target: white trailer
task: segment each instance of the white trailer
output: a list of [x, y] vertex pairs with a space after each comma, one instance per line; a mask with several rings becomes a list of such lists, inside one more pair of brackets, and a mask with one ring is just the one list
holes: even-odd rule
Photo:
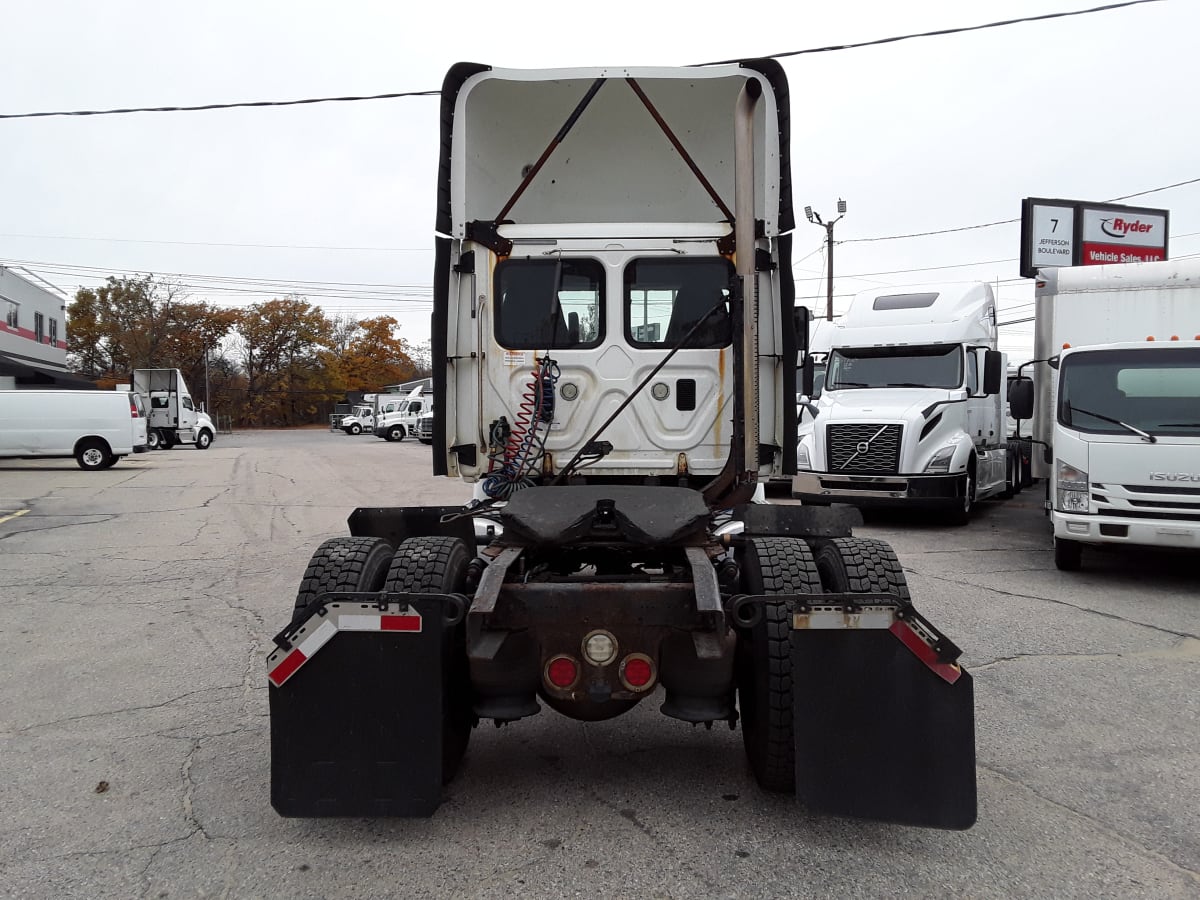
[[194, 444], [197, 449], [208, 449], [215, 436], [215, 427], [209, 415], [195, 405], [181, 373], [178, 369], [135, 369], [132, 373], [132, 390], [140, 395], [149, 412], [149, 426], [148, 441], [150, 449], [170, 449], [178, 443]]
[[1047, 479], [1047, 504], [1053, 525], [1056, 566], [1067, 571], [1080, 568], [1084, 545], [1125, 544], [1200, 549], [1200, 259], [1041, 270], [1035, 286], [1035, 383], [1014, 387], [1013, 410], [1020, 418], [1033, 417], [1033, 440], [1044, 452], [1034, 452], [1034, 476]]
[[995, 301], [990, 286], [980, 283], [877, 289], [860, 293], [832, 331], [823, 390], [802, 420], [793, 495], [810, 504], [935, 506], [946, 509], [954, 522], [966, 524], [977, 501], [1014, 490], [1013, 460], [1005, 426], [1005, 356], [998, 351]]

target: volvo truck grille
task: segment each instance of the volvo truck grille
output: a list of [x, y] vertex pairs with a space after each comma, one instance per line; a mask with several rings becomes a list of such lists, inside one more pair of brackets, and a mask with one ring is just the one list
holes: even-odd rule
[[902, 429], [900, 425], [855, 424], [851, 425], [829, 425], [827, 431], [831, 474], [894, 474], [898, 472]]

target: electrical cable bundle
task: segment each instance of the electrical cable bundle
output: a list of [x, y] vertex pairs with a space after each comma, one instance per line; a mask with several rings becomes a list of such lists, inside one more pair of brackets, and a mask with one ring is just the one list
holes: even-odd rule
[[[507, 499], [514, 491], [533, 486], [543, 458], [554, 412], [555, 386], [561, 374], [557, 363], [547, 356], [538, 360], [519, 405], [517, 414], [502, 450], [489, 453], [489, 473], [481, 485], [488, 498]], [[499, 446], [500, 442], [493, 433], [492, 446]]]

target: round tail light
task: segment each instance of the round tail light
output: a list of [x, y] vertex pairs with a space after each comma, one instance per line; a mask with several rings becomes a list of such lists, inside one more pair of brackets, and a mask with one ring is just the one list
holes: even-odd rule
[[621, 668], [621, 679], [625, 686], [634, 691], [644, 691], [652, 685], [655, 677], [655, 670], [653, 661], [643, 654], [630, 654], [623, 662]]
[[569, 688], [575, 684], [579, 676], [579, 668], [575, 660], [567, 656], [557, 656], [548, 662], [545, 669], [546, 680], [554, 687], [562, 689]]

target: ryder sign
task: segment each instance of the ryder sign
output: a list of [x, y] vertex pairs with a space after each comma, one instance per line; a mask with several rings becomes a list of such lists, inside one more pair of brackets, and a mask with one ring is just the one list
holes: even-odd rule
[[1026, 198], [1022, 205], [1021, 276], [1033, 278], [1040, 268], [1167, 260], [1169, 212], [1164, 210], [1056, 199]]

